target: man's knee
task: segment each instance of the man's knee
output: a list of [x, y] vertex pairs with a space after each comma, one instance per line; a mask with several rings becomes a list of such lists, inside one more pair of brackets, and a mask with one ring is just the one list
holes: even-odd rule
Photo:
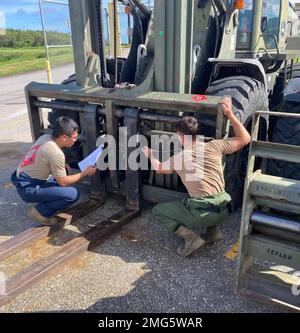
[[174, 214], [172, 211], [172, 204], [168, 203], [161, 203], [163, 204], [158, 204], [153, 207], [152, 209], [152, 213], [153, 215], [156, 219], [158, 223], [171, 232], [174, 232], [179, 226], [180, 225], [178, 221], [177, 222], [175, 217], [174, 219]]
[[155, 205], [152, 209], [152, 214], [157, 217], [164, 216], [163, 212], [165, 211], [164, 206], [164, 204], [159, 204]]
[[28, 203], [32, 202], [29, 197], [24, 190], [25, 189], [19, 186], [17, 187], [17, 191], [22, 200], [26, 203]]
[[66, 187], [65, 190], [65, 200], [72, 202], [75, 202], [79, 199], [80, 195], [79, 191], [74, 187]]

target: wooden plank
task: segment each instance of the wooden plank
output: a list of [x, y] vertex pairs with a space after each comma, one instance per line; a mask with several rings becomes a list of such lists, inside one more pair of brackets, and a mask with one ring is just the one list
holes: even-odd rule
[[75, 256], [87, 250], [91, 249], [105, 239], [111, 234], [118, 230], [127, 223], [137, 216], [139, 212], [138, 210], [134, 211], [122, 210], [96, 226], [92, 228], [82, 235], [68, 242], [53, 254], [46, 257], [34, 263], [18, 273], [6, 281], [6, 292], [0, 299], [0, 307], [3, 306], [14, 299], [18, 295], [30, 288], [47, 276], [54, 270], [63, 266]]
[[0, 244], [0, 262], [17, 252], [25, 248], [34, 242], [39, 240], [52, 234], [58, 231], [67, 225], [76, 221], [84, 216], [89, 214], [98, 208], [103, 205], [103, 202], [92, 198], [86, 202], [81, 203], [69, 209], [64, 213], [60, 213], [55, 216], [58, 217], [59, 221], [58, 223], [52, 226], [44, 226], [35, 228], [31, 228], [7, 240]]

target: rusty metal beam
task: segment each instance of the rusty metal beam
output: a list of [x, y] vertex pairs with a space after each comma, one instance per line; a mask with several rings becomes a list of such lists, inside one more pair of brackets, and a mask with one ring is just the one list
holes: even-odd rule
[[[126, 206], [128, 209], [135, 210], [140, 208], [141, 192], [141, 174], [139, 170], [131, 170], [129, 167], [126, 171]], [[138, 121], [139, 112], [137, 109], [133, 109], [127, 108], [124, 112], [124, 125], [127, 129], [127, 136], [126, 141], [129, 142], [129, 139], [138, 133], [139, 129], [139, 119]], [[138, 143], [136, 142], [134, 147], [128, 147], [127, 156], [129, 162], [129, 157], [132, 152], [137, 148]]]
[[53, 271], [63, 266], [75, 256], [87, 250], [91, 250], [95, 246], [126, 224], [138, 215], [139, 210], [131, 211], [125, 209], [114, 215], [96, 226], [92, 228], [82, 235], [73, 239], [65, 244], [57, 252], [34, 263], [18, 273], [6, 281], [6, 292], [0, 299], [0, 307], [3, 306], [14, 299], [18, 295], [22, 293], [29, 288], [33, 286], [47, 276]]
[[81, 203], [69, 209], [65, 213], [61, 213], [57, 215], [59, 222], [52, 226], [46, 226], [35, 228], [31, 228], [7, 240], [0, 244], [0, 262], [17, 252], [25, 248], [34, 242], [39, 240], [50, 235], [55, 232], [59, 231], [61, 229], [65, 226], [76, 221], [84, 216], [89, 214], [98, 208], [103, 205], [103, 202], [92, 198], [85, 202]]

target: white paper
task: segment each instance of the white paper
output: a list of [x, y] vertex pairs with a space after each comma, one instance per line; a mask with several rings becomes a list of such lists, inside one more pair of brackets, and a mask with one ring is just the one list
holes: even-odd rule
[[101, 145], [101, 146], [97, 148], [89, 155], [83, 160], [78, 163], [78, 165], [81, 171], [83, 171], [90, 166], [96, 166], [97, 161], [101, 154], [103, 150], [103, 145]]

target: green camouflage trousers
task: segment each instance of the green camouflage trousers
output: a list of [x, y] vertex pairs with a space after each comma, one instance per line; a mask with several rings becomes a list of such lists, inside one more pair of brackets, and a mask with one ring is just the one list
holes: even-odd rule
[[159, 204], [153, 207], [152, 212], [160, 224], [170, 231], [175, 232], [179, 226], [183, 225], [189, 228], [196, 228], [202, 232], [205, 232], [206, 228], [218, 224], [222, 223], [224, 219], [232, 209], [231, 202], [231, 198], [229, 194], [225, 192], [223, 192], [216, 195], [197, 198], [185, 198], [181, 200]]

